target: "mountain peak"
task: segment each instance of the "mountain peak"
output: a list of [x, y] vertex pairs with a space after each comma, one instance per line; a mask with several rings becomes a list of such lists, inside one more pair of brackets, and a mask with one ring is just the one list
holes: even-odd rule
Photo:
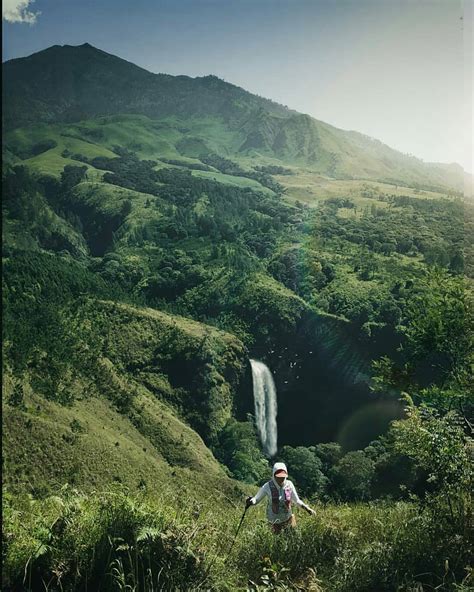
[[289, 112], [285, 107], [252, 94], [213, 75], [197, 78], [152, 73], [126, 60], [97, 48], [87, 42], [80, 45], [57, 45], [18, 60], [11, 60], [3, 64], [5, 127], [9, 129], [40, 122], [76, 121], [90, 117], [123, 113], [141, 114], [153, 118], [173, 115], [184, 116], [196, 116], [211, 115], [234, 120], [238, 119], [261, 106], [270, 112], [284, 115]]
[[[95, 46], [94, 46], [88, 42], [78, 45], [66, 45], [62, 47], [66, 48], [71, 49], [78, 51], [84, 51], [93, 52], [98, 54], [111, 56], [115, 57], [117, 56], [113, 56], [113, 54], [109, 54], [109, 53]], [[118, 57], [116, 58], [118, 59], [122, 59]]]
[[109, 115], [143, 115], [151, 119], [170, 117], [187, 118], [214, 117], [239, 136], [239, 152], [262, 152], [274, 158], [301, 163], [315, 167], [321, 172], [337, 178], [373, 178], [398, 183], [400, 180], [425, 186], [462, 186], [461, 175], [450, 169], [430, 166], [393, 150], [381, 143], [357, 133], [340, 130], [227, 82], [212, 74], [195, 78], [152, 73], [134, 64], [86, 43], [79, 45], [54, 46], [25, 58], [11, 60], [3, 64], [3, 98], [5, 130], [40, 123], [68, 123]]

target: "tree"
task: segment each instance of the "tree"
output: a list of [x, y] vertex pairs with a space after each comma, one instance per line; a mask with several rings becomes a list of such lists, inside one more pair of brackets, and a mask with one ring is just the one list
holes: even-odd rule
[[409, 300], [405, 312], [404, 334], [407, 340], [406, 353], [415, 360], [436, 365], [441, 385], [446, 385], [453, 381], [473, 384], [472, 377], [474, 357], [474, 315], [473, 296], [467, 283], [462, 277], [452, 277], [440, 270], [433, 270], [420, 281], [414, 294]]
[[79, 183], [84, 179], [87, 172], [87, 167], [85, 166], [66, 165], [61, 175], [61, 183], [65, 191], [69, 191], [73, 187]]
[[339, 461], [343, 454], [343, 452], [340, 444], [336, 442], [330, 442], [328, 443], [322, 443], [318, 444], [314, 447], [315, 453], [321, 461], [322, 465], [322, 470], [326, 475], [332, 467]]
[[404, 337], [403, 347], [399, 348], [400, 358], [397, 364], [386, 357], [374, 362], [374, 390], [403, 390], [408, 391], [419, 399], [445, 412], [454, 406], [467, 418], [469, 409], [472, 405], [471, 389], [474, 382], [474, 304], [472, 290], [462, 276], [453, 277], [443, 270], [435, 269], [429, 271], [424, 277], [416, 281], [411, 287], [402, 312], [401, 331]]
[[245, 422], [240, 422], [231, 418], [219, 434], [218, 439], [218, 445], [214, 451], [217, 458], [228, 467], [235, 478], [250, 483], [257, 483], [264, 479], [268, 472], [267, 462], [260, 448], [256, 432], [253, 423], [250, 418]]
[[383, 243], [382, 244], [380, 248], [380, 249], [383, 254], [388, 256], [395, 252], [396, 248], [396, 243], [393, 241], [387, 241]]
[[122, 203], [120, 214], [122, 218], [123, 219], [124, 219], [131, 213], [132, 209], [132, 203], [130, 199], [125, 199]]
[[468, 518], [470, 495], [474, 475], [471, 462], [472, 446], [472, 439], [464, 433], [461, 418], [453, 411], [441, 416], [435, 411], [424, 406], [416, 407], [410, 397], [406, 396], [407, 406], [407, 419], [394, 422], [391, 431], [397, 452], [411, 458], [417, 466], [427, 472], [427, 498], [432, 501], [447, 502], [452, 520], [463, 520]]
[[452, 256], [450, 261], [449, 268], [452, 273], [456, 274], [460, 274], [464, 273], [464, 257], [462, 253], [460, 252], [455, 252]]
[[330, 472], [331, 479], [335, 493], [344, 500], [351, 501], [356, 501], [368, 499], [371, 493], [371, 486], [375, 471], [375, 463], [361, 450], [349, 452], [334, 466]]
[[281, 451], [281, 456], [286, 463], [290, 472], [302, 494], [307, 496], [314, 495], [321, 495], [325, 490], [327, 483], [327, 479], [321, 471], [322, 465], [321, 461], [315, 453], [314, 447], [309, 447], [297, 446], [299, 447], [284, 446]]
[[435, 266], [439, 266], [444, 268], [448, 266], [450, 262], [450, 257], [443, 245], [433, 245], [426, 250], [424, 254], [425, 261], [430, 265]]

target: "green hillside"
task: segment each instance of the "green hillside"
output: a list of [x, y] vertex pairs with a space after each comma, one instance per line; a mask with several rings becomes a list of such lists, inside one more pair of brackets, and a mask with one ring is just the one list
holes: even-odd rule
[[[191, 321], [156, 311], [103, 301], [87, 300], [72, 312], [64, 311], [59, 321], [67, 322], [68, 335], [59, 335], [57, 326], [55, 347], [74, 355], [59, 362], [50, 347], [44, 352], [56, 365], [54, 374], [52, 368], [45, 369], [45, 361], [29, 364], [29, 370], [20, 373], [8, 372], [4, 378], [6, 407], [4, 417], [4, 454], [6, 485], [15, 490], [44, 494], [53, 491], [65, 482], [89, 491], [116, 480], [131, 487], [157, 487], [161, 479], [170, 477], [172, 472], [195, 471], [222, 485], [225, 473], [191, 425], [210, 441], [231, 416], [234, 398], [246, 359], [242, 345], [229, 335]], [[185, 379], [185, 373], [194, 375], [192, 380]], [[177, 489], [184, 484], [176, 478]], [[7, 279], [7, 290], [12, 288]]]
[[[474, 207], [461, 193], [462, 172], [455, 167], [424, 164], [361, 134], [339, 130], [210, 76], [202, 78], [153, 74], [86, 44], [79, 47], [59, 46], [4, 64], [4, 129], [2, 183], [3, 243], [3, 466], [4, 470], [3, 581], [4, 590], [299, 590], [363, 592], [433, 590], [467, 592], [471, 579], [469, 542], [473, 357]], [[232, 555], [228, 556], [246, 497], [268, 479], [270, 460], [264, 456], [255, 421], [250, 358], [264, 361], [272, 371], [278, 395], [278, 460], [285, 460], [300, 494], [318, 510], [315, 517], [298, 516], [298, 530], [275, 538], [264, 524], [264, 506], [249, 510]]]
[[[151, 73], [105, 52], [86, 44], [79, 46], [55, 46], [28, 57], [9, 61], [3, 66], [4, 94], [4, 124], [7, 130], [39, 123], [77, 122], [99, 117], [129, 114], [145, 116], [151, 120], [135, 141], [149, 157], [174, 154], [174, 148], [183, 156], [197, 157], [208, 151], [251, 158], [267, 163], [268, 159], [305, 166], [316, 172], [338, 179], [368, 179], [429, 189], [448, 188], [462, 192], [464, 188], [464, 175], [461, 167], [429, 164], [391, 149], [378, 141], [355, 132], [343, 131], [255, 95], [212, 76], [194, 79], [187, 77]], [[85, 129], [87, 141], [112, 140], [113, 131]], [[121, 129], [112, 141], [118, 143]]]

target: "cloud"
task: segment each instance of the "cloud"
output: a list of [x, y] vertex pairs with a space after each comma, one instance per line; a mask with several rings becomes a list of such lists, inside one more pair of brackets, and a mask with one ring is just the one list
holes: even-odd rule
[[12, 23], [26, 23], [31, 25], [36, 23], [37, 18], [41, 13], [38, 11], [34, 12], [29, 9], [34, 0], [4, 0], [2, 8], [2, 16], [5, 21]]

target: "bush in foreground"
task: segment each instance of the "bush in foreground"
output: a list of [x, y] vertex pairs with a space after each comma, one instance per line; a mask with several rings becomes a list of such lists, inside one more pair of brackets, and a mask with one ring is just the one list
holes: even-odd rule
[[133, 498], [118, 490], [87, 496], [76, 493], [67, 493], [39, 501], [27, 496], [14, 498], [7, 494], [4, 496], [3, 547], [3, 588], [10, 590], [148, 590], [191, 589], [197, 587], [206, 576], [203, 554], [192, 545], [196, 530], [190, 521], [181, 523], [178, 517], [142, 499]]

